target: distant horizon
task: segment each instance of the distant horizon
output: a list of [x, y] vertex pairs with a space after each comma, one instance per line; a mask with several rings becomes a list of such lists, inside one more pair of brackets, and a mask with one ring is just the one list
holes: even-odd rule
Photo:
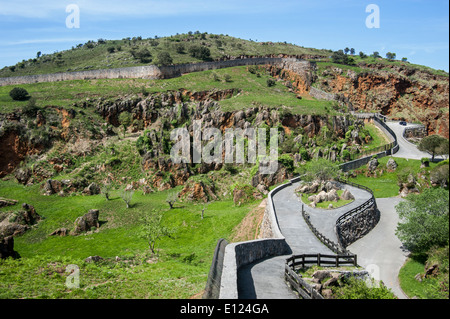
[[[423, 0], [369, 1], [348, 0], [344, 1], [323, 0], [319, 3], [309, 0], [288, 0], [276, 5], [266, 0], [255, 1], [181, 0], [159, 1], [130, 0], [126, 2], [100, 0], [96, 1], [79, 0], [67, 1], [44, 0], [38, 3], [27, 0], [6, 1], [0, 0], [0, 67], [10, 66], [35, 57], [38, 51], [47, 54], [68, 50], [78, 44], [99, 39], [118, 40], [128, 37], [152, 38], [156, 35], [163, 37], [197, 31], [213, 34], [227, 34], [233, 37], [260, 42], [285, 42], [304, 47], [336, 51], [348, 47], [354, 47], [357, 54], [361, 51], [368, 55], [377, 50], [383, 58], [389, 52], [395, 52], [399, 61], [404, 57], [411, 63], [449, 72], [449, 2], [443, 0], [427, 1]], [[380, 24], [368, 25], [368, 20], [377, 22], [376, 18]], [[373, 11], [373, 7], [377, 8], [378, 12]]]

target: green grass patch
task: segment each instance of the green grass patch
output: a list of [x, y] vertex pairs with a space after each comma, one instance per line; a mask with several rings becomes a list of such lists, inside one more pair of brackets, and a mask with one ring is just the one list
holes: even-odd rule
[[357, 176], [355, 177], [350, 177], [349, 181], [365, 186], [371, 189], [374, 193], [375, 198], [385, 198], [398, 196], [400, 188], [398, 184], [398, 175], [400, 174], [411, 173], [416, 176], [420, 173], [423, 178], [418, 179], [418, 182], [423, 184], [426, 188], [428, 174], [430, 170], [438, 164], [434, 163], [430, 163], [430, 168], [420, 168], [421, 164], [421, 160], [416, 160], [392, 157], [397, 162], [398, 166], [396, 170], [390, 173], [386, 168], [386, 164], [390, 157], [384, 157], [378, 160], [379, 164], [375, 175], [367, 175], [367, 168], [363, 167], [352, 172]]
[[[109, 202], [101, 195], [60, 197], [55, 195], [49, 196], [40, 195], [39, 184], [28, 187], [19, 185], [12, 181], [0, 181], [0, 193], [5, 197], [20, 201], [17, 205], [2, 209], [2, 211], [13, 211], [19, 209], [21, 204], [25, 202], [35, 207], [37, 213], [42, 216], [42, 220], [31, 230], [21, 236], [15, 237], [15, 249], [20, 255], [21, 259], [0, 261], [0, 298], [187, 298], [202, 291], [205, 285], [215, 246], [219, 238], [229, 238], [233, 229], [257, 203], [253, 202], [239, 207], [235, 206], [231, 200], [214, 202], [209, 205], [202, 220], [201, 213], [203, 206], [189, 203], [176, 203], [174, 209], [170, 210], [166, 201], [167, 191], [144, 195], [139, 191], [135, 192], [129, 210], [119, 195], [119, 191], [112, 191]], [[150, 257], [147, 242], [138, 235], [140, 227], [140, 216], [154, 209], [160, 209], [164, 211], [163, 225], [174, 230], [172, 238], [164, 238], [158, 243], [159, 255], [157, 260]], [[72, 228], [76, 218], [85, 214], [90, 209], [100, 209], [100, 229], [77, 236], [53, 237], [47, 236], [53, 231], [61, 227]], [[68, 275], [63, 271], [70, 264], [76, 264], [80, 269], [81, 288], [73, 290], [69, 289], [64, 285]], [[105, 263], [87, 264], [84, 259], [96, 255], [107, 259]], [[115, 263], [115, 255], [129, 262]]]

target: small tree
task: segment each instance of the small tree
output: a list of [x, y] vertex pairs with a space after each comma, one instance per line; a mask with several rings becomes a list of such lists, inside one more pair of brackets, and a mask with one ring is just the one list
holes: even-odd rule
[[40, 58], [41, 54], [42, 54], [41, 51], [38, 51], [36, 55], [36, 58]]
[[101, 192], [105, 197], [108, 202], [110, 194], [111, 186], [110, 184], [103, 184], [101, 188]]
[[402, 60], [402, 62], [407, 62], [407, 57], [403, 57]]
[[386, 58], [391, 61], [395, 59], [396, 57], [396, 53], [389, 52], [387, 53], [386, 54]]
[[14, 87], [9, 93], [10, 96], [13, 100], [22, 101], [26, 100], [30, 98], [28, 93], [24, 88], [18, 87]]
[[178, 193], [176, 192], [169, 192], [170, 193], [167, 196], [166, 201], [169, 205], [171, 210], [172, 209], [173, 209], [175, 203], [178, 199]]
[[440, 188], [430, 188], [425, 190], [420, 194], [411, 194], [407, 196], [405, 201], [400, 203], [395, 207], [400, 219], [397, 227], [396, 234], [408, 250], [417, 253], [426, 253], [431, 247], [436, 246], [442, 247], [449, 244], [449, 194], [447, 190]]
[[115, 48], [113, 47], [108, 47], [107, 49], [108, 53], [112, 54], [113, 53], [115, 52]]
[[128, 112], [122, 112], [119, 116], [119, 122], [122, 126], [124, 133], [124, 138], [125, 136], [125, 135], [127, 127], [131, 125], [132, 121], [132, 117], [130, 113]]
[[308, 162], [307, 164], [300, 167], [300, 175], [303, 175], [302, 179], [308, 182], [316, 180], [322, 181], [326, 181], [330, 180], [335, 179], [339, 176], [339, 171], [338, 166], [334, 163], [323, 158], [319, 158], [319, 159]]
[[164, 65], [169, 65], [173, 63], [173, 60], [169, 53], [162, 51], [164, 52], [159, 52], [157, 56], [158, 64], [161, 65], [166, 66]]
[[332, 57], [331, 56], [332, 60], [333, 63], [344, 64], [348, 64], [349, 60], [349, 58], [342, 50], [338, 50], [338, 51], [333, 52]]
[[374, 51], [372, 55], [372, 57], [377, 58], [381, 57], [380, 56], [379, 52], [378, 51]]
[[353, 48], [350, 49], [350, 54], [353, 55], [355, 55], [355, 49]]
[[418, 147], [419, 150], [425, 152], [429, 153], [432, 157], [432, 162], [434, 159], [435, 155], [443, 155], [442, 153], [446, 150], [448, 154], [448, 145], [447, 148], [444, 146], [448, 144], [448, 140], [438, 135], [431, 135], [424, 138], [419, 142]]
[[345, 52], [346, 56], [349, 52], [350, 50], [347, 46], [344, 50], [344, 54]]
[[367, 58], [367, 56], [364, 52], [360, 51], [359, 54], [360, 58], [363, 59]]
[[149, 213], [145, 213], [141, 218], [141, 224], [140, 237], [146, 239], [148, 243], [150, 251], [152, 252], [152, 256], [156, 254], [156, 245], [159, 240], [165, 237], [171, 237], [173, 230], [170, 229], [163, 225], [162, 220], [163, 215], [161, 211], [154, 210]]
[[126, 204], [126, 207], [129, 208], [130, 208], [130, 204], [133, 196], [134, 194], [134, 190], [123, 190], [120, 195], [123, 200]]

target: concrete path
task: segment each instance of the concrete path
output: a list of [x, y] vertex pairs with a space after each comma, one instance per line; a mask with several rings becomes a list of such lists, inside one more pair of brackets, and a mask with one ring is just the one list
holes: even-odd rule
[[381, 279], [386, 286], [391, 289], [399, 299], [408, 299], [401, 289], [398, 280], [398, 274], [400, 269], [406, 260], [408, 252], [402, 249], [402, 244], [395, 234], [396, 227], [399, 220], [395, 207], [403, 199], [399, 198], [380, 198], [376, 200], [378, 208], [380, 212], [380, 220], [376, 227], [365, 236], [346, 248], [358, 255], [358, 264], [364, 267], [371, 272], [373, 277], [377, 279]]
[[403, 136], [403, 132], [406, 127], [415, 127], [419, 125], [409, 123], [405, 126], [400, 125], [398, 121], [386, 121], [387, 126], [393, 130], [397, 137], [397, 141], [399, 145], [399, 149], [398, 152], [391, 156], [395, 157], [399, 157], [403, 158], [420, 160], [422, 158], [431, 158], [430, 154], [423, 152], [419, 151], [415, 145], [406, 140]]
[[[334, 254], [331, 250], [321, 243], [309, 229], [301, 214], [302, 201], [293, 193], [300, 183], [296, 183], [281, 190], [272, 197], [280, 229], [292, 251], [289, 255], [264, 259], [238, 269], [238, 294], [240, 299], [288, 299], [297, 298], [287, 286], [284, 280], [284, 266], [286, 258], [293, 254], [313, 253]], [[364, 237], [346, 248], [358, 255], [358, 264], [368, 269], [375, 278], [382, 280], [387, 287], [391, 289], [398, 298], [403, 299], [408, 298], [402, 291], [398, 282], [398, 273], [407, 257], [407, 252], [402, 249], [402, 244], [394, 234], [399, 219], [394, 207], [402, 200], [399, 198], [376, 199], [380, 215], [380, 220], [376, 227]], [[360, 205], [370, 198], [370, 194], [363, 190], [347, 185], [345, 186], [355, 197], [355, 201], [345, 206], [332, 210], [320, 210], [304, 205], [304, 209], [310, 216], [311, 223], [323, 234], [331, 240], [337, 243], [337, 238], [334, 228], [336, 220], [344, 213]], [[411, 159], [419, 159], [430, 156], [430, 154], [419, 151], [416, 146], [403, 138], [404, 127], [395, 122], [385, 122], [396, 133], [399, 146], [399, 151], [393, 156]], [[410, 127], [415, 124], [408, 124]]]
[[[286, 258], [294, 254], [314, 254], [318, 253], [335, 255], [332, 251], [318, 240], [316, 236], [313, 234], [304, 220], [301, 213], [301, 207], [302, 203], [299, 197], [295, 195], [294, 191], [301, 183], [295, 183], [281, 190], [273, 196], [273, 202], [275, 206], [275, 211], [281, 232], [285, 238], [292, 252], [288, 255], [269, 258], [244, 266], [238, 270], [238, 294], [240, 299], [288, 299], [297, 298], [294, 294], [287, 286], [284, 280], [284, 266]], [[327, 236], [332, 235], [336, 238], [334, 231], [334, 225], [337, 218], [342, 214], [353, 208], [358, 206], [371, 197], [368, 192], [346, 185], [347, 188], [354, 194], [357, 199], [353, 202], [345, 206], [338, 209], [333, 213], [311, 208], [305, 206], [305, 210], [311, 213], [311, 219], [314, 225], [318, 229], [319, 223], [322, 230], [327, 232]], [[315, 225], [313, 221], [313, 213], [314, 216]]]
[[299, 183], [295, 183], [281, 190], [273, 196], [273, 200], [280, 229], [292, 251], [293, 252], [287, 255], [264, 259], [240, 268], [238, 271], [238, 295], [240, 299], [293, 299], [297, 297], [287, 285], [284, 280], [284, 270], [285, 260], [293, 254], [314, 253], [333, 254], [333, 252], [320, 242], [311, 231], [301, 215], [301, 204], [298, 198], [294, 193], [295, 188], [299, 187]]

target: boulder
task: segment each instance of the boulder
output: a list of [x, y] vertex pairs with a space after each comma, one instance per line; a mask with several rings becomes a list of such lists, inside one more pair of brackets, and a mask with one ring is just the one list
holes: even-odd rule
[[95, 195], [100, 194], [101, 191], [99, 186], [96, 183], [92, 183], [83, 190], [83, 194], [88, 195]]
[[346, 200], [353, 200], [355, 199], [353, 195], [346, 189], [345, 189], [341, 196], [341, 199]]
[[49, 236], [65, 236], [69, 235], [69, 229], [65, 228], [60, 228], [52, 232]]
[[0, 237], [0, 259], [5, 259], [9, 257], [11, 257], [15, 258], [19, 255], [14, 250], [14, 240], [12, 236], [8, 236], [3, 238]]
[[316, 197], [316, 202], [318, 203], [323, 202], [328, 200], [328, 197], [326, 192], [324, 191], [322, 191], [318, 193]]
[[43, 195], [48, 196], [58, 193], [62, 190], [62, 183], [59, 181], [50, 179], [46, 181], [43, 187]]
[[89, 263], [98, 262], [103, 260], [103, 258], [99, 256], [90, 256], [84, 260], [86, 261], [84, 262]]
[[373, 158], [375, 159], [372, 159], [368, 162], [367, 167], [370, 172], [371, 172], [375, 171], [379, 164], [378, 160], [376, 159], [378, 158]]
[[92, 227], [100, 227], [98, 218], [99, 216], [99, 210], [95, 209], [91, 209], [88, 213], [83, 216], [79, 217], [75, 220], [75, 227], [73, 233], [75, 235], [77, 235], [83, 232], [85, 232], [90, 231]]
[[316, 270], [312, 275], [313, 278], [318, 279], [319, 282], [322, 282], [323, 280], [323, 279], [332, 277], [331, 272], [327, 270]]
[[394, 159], [392, 158], [390, 158], [387, 163], [386, 165], [387, 169], [392, 171], [397, 170], [395, 169], [399, 166], [398, 165]]
[[4, 198], [0, 198], [0, 207], [1, 207], [11, 206], [17, 204], [18, 202], [17, 200], [13, 200]]
[[339, 195], [338, 195], [336, 190], [335, 189], [331, 189], [327, 194], [328, 201], [333, 201], [337, 202], [339, 199]]
[[18, 168], [14, 173], [16, 180], [20, 183], [24, 185], [26, 185], [32, 174], [31, 170], [27, 168]]

